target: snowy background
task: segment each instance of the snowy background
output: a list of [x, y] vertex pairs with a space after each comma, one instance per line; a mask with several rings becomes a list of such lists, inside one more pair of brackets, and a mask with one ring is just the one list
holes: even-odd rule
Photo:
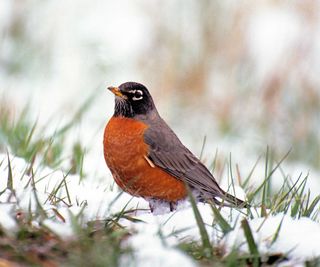
[[[223, 170], [225, 161], [231, 153], [234, 164], [238, 164], [243, 177], [248, 174], [259, 156], [263, 155], [268, 145], [279, 160], [290, 148], [290, 154], [284, 165], [285, 172], [296, 178], [302, 173], [309, 176], [307, 188], [311, 188], [311, 195], [316, 198], [320, 190], [320, 1], [261, 1], [253, 2], [229, 0], [225, 1], [161, 0], [112, 1], [84, 0], [73, 1], [1, 0], [0, 8], [0, 104], [8, 106], [13, 114], [18, 114], [27, 105], [31, 106], [30, 120], [37, 120], [39, 125], [44, 127], [41, 134], [49, 135], [68, 121], [86, 99], [94, 95], [93, 101], [88, 111], [71, 131], [66, 142], [65, 158], [70, 157], [72, 143], [78, 141], [85, 147], [84, 169], [85, 179], [81, 185], [74, 185], [73, 198], [88, 201], [94, 209], [88, 209], [87, 219], [104, 216], [109, 203], [118, 193], [102, 156], [102, 140], [103, 128], [113, 111], [113, 96], [105, 90], [107, 86], [120, 84], [126, 81], [136, 81], [145, 84], [151, 91], [160, 113], [183, 141], [196, 155], [200, 155], [203, 140], [206, 135], [206, 144], [202, 159], [209, 166], [218, 150], [218, 163], [215, 169], [215, 175], [225, 189], [228, 184], [227, 174]], [[168, 215], [154, 217], [142, 213], [142, 218], [148, 221], [149, 228], [130, 241], [137, 244], [148, 238], [163, 249], [163, 254], [175, 253], [176, 257], [192, 266], [192, 262], [178, 252], [163, 248], [161, 242], [154, 237], [159, 225], [166, 221]], [[294, 224], [292, 219], [280, 214], [270, 219], [265, 231], [258, 237], [261, 241], [262, 250], [268, 248], [268, 231], [272, 232], [280, 220], [297, 228], [285, 227], [289, 231], [300, 228], [303, 220]], [[256, 170], [252, 183], [252, 188], [263, 180], [264, 166], [262, 160]], [[172, 221], [178, 225], [188, 217], [194, 226], [192, 211], [188, 208], [180, 212], [180, 218]], [[319, 224], [308, 221], [311, 236], [320, 243]], [[272, 245], [275, 251], [289, 251], [292, 240], [282, 241]], [[27, 164], [10, 154], [15, 163], [15, 171], [22, 174]], [[1, 166], [0, 178], [7, 177], [6, 156], [5, 152], [0, 158]], [[61, 178], [62, 170], [54, 170], [55, 175], [47, 181], [55, 185]], [[237, 236], [236, 232], [223, 242], [231, 248]], [[208, 207], [202, 206], [202, 213], [209, 222], [212, 218]], [[130, 202], [134, 206], [147, 207], [143, 200], [135, 199]], [[124, 194], [119, 206], [113, 206], [116, 211], [131, 198]], [[283, 178], [279, 173], [279, 180], [272, 181], [276, 189], [282, 184]], [[251, 222], [253, 228], [259, 227], [261, 217]], [[316, 247], [308, 251], [309, 255], [320, 255]], [[28, 199], [20, 202], [21, 208], [28, 208]], [[1, 142], [2, 153], [11, 149]], [[153, 253], [141, 252], [140, 257], [148, 257]], [[2, 216], [9, 220], [0, 224], [10, 225], [10, 217]], [[44, 182], [43, 193], [50, 186]], [[295, 235], [289, 233], [282, 233], [283, 237]], [[60, 231], [71, 231], [67, 226]], [[0, 180], [1, 185], [5, 186], [6, 181]], [[48, 174], [53, 170], [41, 170]]]

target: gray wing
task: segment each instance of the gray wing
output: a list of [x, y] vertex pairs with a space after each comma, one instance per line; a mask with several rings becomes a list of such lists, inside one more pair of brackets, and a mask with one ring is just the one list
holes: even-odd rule
[[[184, 146], [176, 135], [160, 116], [156, 119], [146, 121], [150, 127], [145, 131], [144, 138], [145, 142], [149, 145], [149, 151], [148, 158], [157, 166], [178, 179], [187, 183], [191, 188], [195, 189], [199, 192], [201, 201], [205, 201], [209, 199], [213, 200], [216, 204], [222, 204], [226, 205], [224, 201], [230, 204], [240, 207], [251, 207], [248, 203], [237, 198], [222, 190], [211, 173], [197, 157], [193, 155], [191, 151]], [[217, 197], [223, 200], [222, 202], [216, 199]]]
[[196, 156], [184, 146], [175, 134], [162, 119], [158, 120], [155, 122], [148, 122], [150, 126], [145, 132], [144, 137], [145, 141], [149, 146], [149, 158], [154, 164], [175, 177], [185, 182], [195, 189], [199, 190], [199, 191], [203, 197], [211, 199], [217, 197], [223, 198], [227, 195], [219, 186], [210, 172]]

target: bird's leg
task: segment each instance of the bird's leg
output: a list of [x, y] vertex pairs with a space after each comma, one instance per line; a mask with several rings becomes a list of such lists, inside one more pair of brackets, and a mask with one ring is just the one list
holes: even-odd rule
[[155, 215], [157, 215], [167, 213], [170, 211], [171, 212], [177, 209], [178, 203], [179, 202], [169, 201], [153, 198], [146, 198], [147, 202], [148, 200], [150, 211]]
[[170, 212], [171, 212], [177, 209], [177, 202], [171, 202], [173, 201], [169, 202]]
[[153, 204], [150, 200], [149, 203], [149, 207], [152, 214], [154, 211], [154, 202]]

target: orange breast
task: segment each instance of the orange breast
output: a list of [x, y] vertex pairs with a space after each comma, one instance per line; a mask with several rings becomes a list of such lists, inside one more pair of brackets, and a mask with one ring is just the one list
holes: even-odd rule
[[117, 117], [112, 117], [105, 128], [104, 137], [104, 154], [105, 160], [117, 184], [125, 191], [135, 196], [148, 197], [152, 197], [168, 201], [176, 201], [186, 197], [187, 193], [184, 183], [175, 178], [156, 166], [152, 167], [145, 158], [148, 154], [148, 145], [144, 143], [143, 135], [148, 126], [140, 122], [129, 118]]

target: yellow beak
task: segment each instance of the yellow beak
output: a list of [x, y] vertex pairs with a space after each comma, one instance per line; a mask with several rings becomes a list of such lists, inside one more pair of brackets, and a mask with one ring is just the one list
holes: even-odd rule
[[109, 86], [111, 87], [106, 88], [109, 90], [114, 94], [117, 96], [121, 97], [122, 98], [126, 98], [126, 96], [122, 94], [119, 88], [117, 87]]

